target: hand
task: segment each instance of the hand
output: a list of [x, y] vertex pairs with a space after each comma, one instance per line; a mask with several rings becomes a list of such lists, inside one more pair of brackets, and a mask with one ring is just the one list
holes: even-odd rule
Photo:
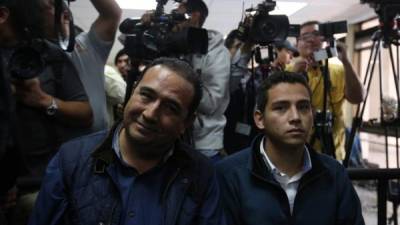
[[154, 12], [155, 14], [154, 10], [151, 10], [147, 11], [142, 15], [141, 20], [142, 24], [145, 25], [151, 25], [152, 20], [154, 16]]
[[25, 104], [26, 105], [33, 107], [40, 108], [45, 108], [51, 105], [52, 97], [43, 91], [40, 86], [40, 82], [38, 78], [32, 78], [34, 79], [22, 80], [14, 80], [13, 82], [15, 89], [15, 94], [18, 100]]
[[16, 186], [14, 186], [6, 193], [2, 196], [0, 196], [0, 208], [3, 209], [8, 209], [12, 207], [16, 206], [17, 198], [17, 190]]
[[293, 72], [299, 73], [306, 72], [309, 66], [309, 60], [308, 60], [305, 58], [298, 58], [294, 60], [294, 63]]
[[347, 48], [345, 44], [341, 42], [337, 42], [337, 46], [338, 56], [339, 60], [344, 61], [348, 61], [347, 50]]

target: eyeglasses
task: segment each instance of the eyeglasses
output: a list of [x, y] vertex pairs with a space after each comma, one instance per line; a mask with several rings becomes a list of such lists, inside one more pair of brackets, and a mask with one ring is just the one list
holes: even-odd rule
[[305, 33], [299, 36], [299, 40], [306, 41], [311, 40], [315, 38], [322, 38], [322, 37], [319, 31], [315, 30], [315, 31]]

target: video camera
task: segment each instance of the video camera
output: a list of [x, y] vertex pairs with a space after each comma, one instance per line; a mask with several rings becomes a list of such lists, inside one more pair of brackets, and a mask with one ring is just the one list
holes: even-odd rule
[[345, 21], [338, 21], [336, 22], [329, 22], [321, 24], [318, 25], [318, 31], [319, 35], [321, 35], [328, 44], [328, 46], [313, 53], [313, 54], [315, 61], [322, 61], [329, 58], [336, 57], [338, 56], [338, 51], [336, 47], [336, 41], [334, 37], [334, 34], [345, 33], [347, 33], [347, 22]]
[[196, 28], [191, 27], [182, 29], [178, 31], [174, 31], [173, 28], [178, 24], [183, 22], [189, 18], [187, 14], [181, 14], [173, 10], [171, 14], [165, 14], [163, 8], [168, 0], [157, 0], [157, 7], [150, 24], [143, 24], [140, 19], [126, 18], [121, 24], [119, 28], [121, 32], [127, 36], [123, 45], [131, 59], [138, 59], [151, 60], [155, 58], [163, 56], [176, 57], [187, 54], [195, 53], [202, 54], [206, 54], [208, 49], [208, 34], [206, 29]]
[[[47, 60], [46, 55], [49, 50], [49, 44], [44, 39], [42, 32], [37, 30], [39, 26], [30, 25], [31, 22], [25, 21], [21, 24], [23, 27], [22, 40], [19, 40], [19, 44], [10, 57], [7, 70], [14, 79], [30, 79], [36, 77], [45, 70]], [[73, 20], [72, 18], [72, 14], [70, 14], [70, 36], [68, 40], [61, 39], [61, 14], [65, 7], [68, 7], [69, 3], [76, 0], [55, 0], [54, 3], [55, 11], [54, 20], [58, 22], [55, 23], [55, 32], [59, 38], [58, 43], [61, 48], [66, 51], [73, 51], [75, 41]], [[26, 16], [30, 14], [28, 10], [32, 7], [26, 7], [26, 9], [18, 9], [23, 12], [17, 12], [18, 16]], [[40, 21], [35, 22], [40, 24]]]
[[397, 41], [400, 40], [400, 2], [397, 0], [360, 0], [361, 4], [367, 3], [373, 8], [379, 17], [381, 34], [383, 37], [384, 47], [388, 47], [391, 44], [398, 44]]
[[295, 37], [299, 36], [300, 25], [290, 25], [288, 17], [285, 15], [269, 15], [269, 12], [273, 11], [276, 6], [276, 2], [272, 0], [265, 0], [255, 8], [246, 9], [246, 12], [249, 13], [246, 17], [244, 21], [240, 22], [238, 29], [240, 36], [239, 38], [243, 41], [249, 40], [250, 42], [264, 46], [271, 44], [275, 42], [281, 42], [285, 40], [289, 36]]

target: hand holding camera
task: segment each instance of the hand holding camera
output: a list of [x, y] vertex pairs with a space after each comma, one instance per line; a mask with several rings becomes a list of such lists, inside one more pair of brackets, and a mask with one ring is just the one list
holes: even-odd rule
[[33, 79], [21, 80], [17, 80], [13, 81], [13, 84], [15, 88], [15, 95], [19, 101], [26, 105], [37, 108], [45, 108], [49, 106], [51, 104], [52, 100], [52, 96], [51, 96], [44, 92], [40, 86], [40, 82], [38, 78], [31, 78]]

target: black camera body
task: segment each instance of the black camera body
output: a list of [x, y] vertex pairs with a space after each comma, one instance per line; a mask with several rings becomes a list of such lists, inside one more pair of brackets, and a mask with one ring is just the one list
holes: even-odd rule
[[240, 23], [238, 29], [241, 34], [242, 38], [250, 41], [250, 42], [264, 46], [277, 42], [281, 42], [285, 40], [289, 36], [298, 37], [299, 35], [300, 25], [290, 25], [288, 17], [285, 15], [269, 15], [270, 11], [275, 10], [276, 2], [272, 0], [264, 0], [264, 2], [258, 4], [257, 8], [253, 9], [253, 8], [246, 9], [246, 12], [254, 12], [254, 15], [249, 16], [251, 21], [251, 22], [248, 28], [243, 22]]
[[338, 56], [338, 50], [336, 47], [336, 41], [334, 38], [334, 34], [345, 33], [347, 33], [347, 21], [339, 21], [335, 22], [329, 22], [321, 24], [318, 25], [318, 30], [320, 35], [324, 37], [324, 39], [330, 44], [327, 47], [314, 52], [313, 55], [315, 61], [321, 61], [325, 60], [329, 58], [336, 57]]
[[20, 80], [24, 80], [33, 78], [37, 76], [42, 72], [43, 72], [45, 67], [45, 63], [43, 57], [43, 53], [46, 48], [45, 42], [41, 39], [33, 39], [28, 42], [24, 42], [14, 51], [9, 60], [8, 66], [7, 70], [8, 70], [12, 78]]
[[164, 0], [162, 1], [158, 1], [157, 9], [150, 24], [144, 26], [139, 19], [126, 18], [121, 24], [119, 28], [122, 33], [126, 35], [124, 46], [131, 59], [138, 59], [151, 60], [155, 58], [163, 56], [176, 57], [192, 53], [206, 54], [208, 50], [208, 34], [206, 29], [189, 27], [189, 28], [180, 29], [177, 31], [173, 31], [173, 28], [178, 24], [188, 19], [185, 16], [174, 11], [170, 14], [165, 14], [160, 7], [168, 1]]
[[385, 48], [390, 46], [392, 43], [396, 45], [399, 39], [400, 41], [400, 20], [398, 16], [400, 11], [400, 2], [397, 0], [361, 0], [361, 4], [367, 3], [374, 9], [379, 18], [380, 23], [379, 27], [381, 31], [379, 35], [383, 37], [383, 45]]

